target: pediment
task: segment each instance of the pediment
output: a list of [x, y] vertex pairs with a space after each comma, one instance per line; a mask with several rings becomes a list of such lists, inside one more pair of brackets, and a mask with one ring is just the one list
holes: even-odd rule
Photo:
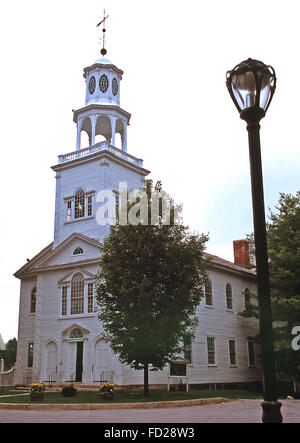
[[85, 280], [89, 280], [87, 279], [94, 280], [96, 276], [96, 275], [93, 274], [85, 269], [82, 269], [78, 268], [74, 271], [73, 269], [73, 271], [66, 274], [58, 283], [59, 286], [68, 285], [71, 283], [73, 276], [77, 273], [81, 273], [84, 277]]
[[41, 268], [65, 265], [68, 264], [74, 264], [89, 261], [95, 259], [100, 259], [101, 255], [102, 245], [99, 241], [88, 237], [81, 234], [74, 233], [63, 242], [55, 248], [53, 249], [51, 253], [37, 264], [35, 268]]

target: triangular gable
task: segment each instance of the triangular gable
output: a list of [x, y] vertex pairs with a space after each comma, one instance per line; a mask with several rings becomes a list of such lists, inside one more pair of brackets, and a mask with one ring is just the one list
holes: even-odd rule
[[[101, 242], [97, 240], [79, 233], [73, 233], [59, 245], [53, 249], [53, 243], [50, 244], [40, 252], [32, 259], [30, 260], [13, 275], [19, 279], [26, 275], [33, 274], [38, 270], [48, 266], [62, 265], [64, 261], [58, 259], [61, 253], [69, 246], [71, 247], [73, 243], [75, 247], [81, 244], [88, 245], [89, 253], [72, 257], [72, 253], [68, 253], [67, 261], [66, 259], [64, 264], [69, 264], [100, 259], [101, 250], [103, 246]], [[87, 252], [87, 248], [85, 245], [85, 249]]]
[[[55, 248], [52, 251], [49, 255], [41, 260], [36, 266], [38, 268], [42, 268], [50, 266], [69, 264], [94, 259], [100, 259], [102, 246], [104, 246], [99, 241], [78, 233], [73, 233], [68, 238]], [[83, 250], [83, 254], [73, 255], [74, 251], [79, 248]]]

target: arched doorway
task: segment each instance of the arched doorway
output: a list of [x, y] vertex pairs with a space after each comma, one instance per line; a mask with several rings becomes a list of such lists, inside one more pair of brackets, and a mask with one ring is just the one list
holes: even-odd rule
[[45, 370], [46, 368], [45, 380], [56, 382], [57, 377], [58, 373], [57, 349], [57, 346], [55, 342], [51, 341], [52, 342], [49, 342], [46, 348], [46, 361]]

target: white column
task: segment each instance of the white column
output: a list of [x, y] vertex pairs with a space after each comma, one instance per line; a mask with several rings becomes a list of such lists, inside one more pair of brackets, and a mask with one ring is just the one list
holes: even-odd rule
[[111, 124], [112, 136], [111, 141], [111, 145], [114, 146], [115, 146], [115, 139], [116, 123], [116, 118], [112, 117], [110, 118]]
[[125, 152], [127, 152], [127, 123], [128, 122], [124, 123], [124, 128], [122, 138], [122, 150]]
[[76, 150], [80, 150], [81, 148], [81, 132], [82, 122], [80, 121], [78, 121], [77, 126], [77, 135]]
[[95, 143], [96, 126], [97, 120], [97, 116], [93, 115], [91, 118], [91, 122], [92, 128], [91, 138], [90, 143], [92, 147]]

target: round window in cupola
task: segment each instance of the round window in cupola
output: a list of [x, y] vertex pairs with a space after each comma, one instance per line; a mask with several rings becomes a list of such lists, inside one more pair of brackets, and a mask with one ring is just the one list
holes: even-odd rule
[[118, 82], [116, 78], [113, 78], [112, 83], [112, 92], [115, 97], [118, 93]]
[[99, 84], [99, 85], [101, 92], [106, 93], [108, 89], [109, 83], [108, 77], [104, 74], [100, 77]]
[[96, 80], [94, 76], [93, 75], [90, 79], [89, 84], [89, 90], [90, 94], [94, 94], [96, 87]]

